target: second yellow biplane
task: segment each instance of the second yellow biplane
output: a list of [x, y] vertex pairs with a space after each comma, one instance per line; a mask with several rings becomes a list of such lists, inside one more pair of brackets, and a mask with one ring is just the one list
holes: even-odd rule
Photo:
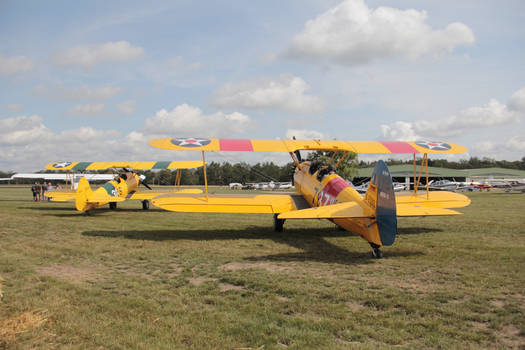
[[[91, 171], [113, 169], [122, 169], [119, 173], [114, 176], [114, 179], [109, 181], [95, 190], [92, 190], [86, 177], [82, 177], [79, 182], [76, 191], [52, 191], [46, 192], [46, 196], [52, 199], [50, 201], [75, 201], [77, 211], [86, 212], [109, 203], [110, 209], [116, 209], [118, 202], [129, 200], [140, 200], [142, 203], [142, 208], [146, 210], [149, 209], [149, 201], [153, 198], [159, 195], [175, 193], [197, 194], [203, 192], [198, 189], [180, 189], [181, 169], [197, 168], [203, 166], [203, 162], [199, 161], [168, 161], [164, 162], [150, 161], [147, 162], [60, 162], [50, 163], [46, 165], [46, 169], [52, 170], [73, 171]], [[174, 191], [169, 192], [147, 191], [139, 191], [138, 186], [143, 185], [151, 191], [151, 187], [145, 182], [146, 176], [137, 174], [134, 170], [149, 170], [151, 169], [177, 169]]]
[[[428, 180], [428, 153], [462, 153], [466, 151], [465, 147], [450, 143], [424, 141], [410, 142], [344, 141], [301, 140], [254, 140], [187, 138], [166, 138], [149, 141], [151, 146], [171, 150], [187, 150], [202, 151], [204, 167], [205, 193], [192, 195], [184, 194], [165, 194], [151, 199], [154, 205], [167, 210], [181, 212], [259, 213], [274, 214], [274, 229], [282, 232], [285, 219], [328, 219], [342, 228], [359, 235], [369, 242], [373, 250], [373, 257], [382, 258], [381, 245], [389, 246], [393, 244], [397, 233], [397, 217], [406, 217], [440, 215], [456, 215], [461, 213], [450, 209], [470, 205], [470, 199], [463, 195], [450, 192], [432, 192], [416, 193], [425, 166], [427, 170], [426, 176]], [[295, 164], [294, 182], [296, 194], [260, 195], [208, 195], [206, 179], [205, 151], [243, 151], [266, 152], [288, 152]], [[340, 162], [350, 152], [384, 154], [400, 153], [413, 154], [414, 160], [414, 192], [396, 196], [390, 173], [384, 161], [379, 161], [373, 173], [368, 190], [363, 196], [359, 193], [334, 171], [338, 164], [323, 164], [318, 162], [302, 161], [300, 150], [312, 151], [317, 150], [334, 152], [334, 156], [339, 154]], [[423, 154], [422, 163], [418, 174], [416, 174], [416, 154]]]

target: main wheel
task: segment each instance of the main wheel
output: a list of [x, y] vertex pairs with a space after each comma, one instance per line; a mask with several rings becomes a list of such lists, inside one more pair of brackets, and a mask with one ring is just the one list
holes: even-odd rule
[[142, 203], [142, 209], [144, 210], [148, 210], [150, 206], [150, 202], [147, 200], [143, 200]]
[[112, 211], [113, 210], [117, 209], [117, 202], [111, 202], [109, 203], [109, 207]]
[[278, 216], [280, 214], [274, 214], [274, 231], [277, 232], [283, 232], [285, 219], [279, 219]]

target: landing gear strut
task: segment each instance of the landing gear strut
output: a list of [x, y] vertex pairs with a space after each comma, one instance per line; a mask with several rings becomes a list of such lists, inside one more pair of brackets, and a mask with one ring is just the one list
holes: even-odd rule
[[285, 220], [286, 219], [279, 219], [278, 216], [280, 214], [274, 214], [274, 231], [277, 232], [283, 232], [283, 227]]
[[373, 249], [373, 251], [372, 253], [374, 258], [379, 259], [381, 259], [383, 256], [383, 254], [381, 250], [380, 251], [380, 246], [371, 242], [369, 242], [369, 243]]
[[150, 206], [150, 204], [149, 200], [143, 200], [142, 203], [142, 209], [144, 210], [148, 210]]
[[117, 202], [111, 202], [109, 203], [109, 207], [112, 211], [113, 210], [117, 209]]

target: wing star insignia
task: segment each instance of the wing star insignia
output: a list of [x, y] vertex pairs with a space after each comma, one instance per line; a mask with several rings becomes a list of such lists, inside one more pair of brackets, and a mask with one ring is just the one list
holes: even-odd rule
[[441, 151], [450, 150], [451, 146], [448, 144], [443, 142], [429, 141], [419, 141], [415, 142], [415, 144], [421, 147], [432, 150], [437, 150]]
[[207, 145], [211, 142], [209, 139], [199, 138], [175, 138], [177, 139], [172, 139], [171, 141], [174, 145], [182, 147], [190, 147], [188, 148], [195, 147], [201, 147]]
[[68, 166], [72, 164], [72, 162], [67, 162], [68, 161], [64, 162], [58, 162], [53, 164], [53, 167], [56, 168], [63, 168]]

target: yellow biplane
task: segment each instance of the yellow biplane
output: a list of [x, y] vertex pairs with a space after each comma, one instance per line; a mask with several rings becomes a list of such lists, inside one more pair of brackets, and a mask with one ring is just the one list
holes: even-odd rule
[[[466, 151], [465, 147], [451, 143], [423, 141], [411, 142], [341, 141], [301, 140], [252, 140], [230, 139], [180, 138], [165, 138], [150, 141], [150, 145], [159, 148], [171, 150], [187, 150], [202, 151], [203, 164], [205, 160], [205, 151], [288, 152], [295, 164], [294, 182], [296, 194], [262, 195], [208, 195], [205, 163], [204, 168], [205, 193], [192, 195], [184, 194], [165, 194], [152, 199], [153, 205], [167, 210], [181, 212], [259, 213], [274, 213], [274, 230], [281, 232], [286, 219], [328, 219], [344, 229], [361, 236], [370, 243], [375, 258], [382, 257], [381, 246], [393, 245], [397, 232], [397, 217], [406, 217], [440, 215], [456, 215], [461, 213], [450, 209], [470, 205], [469, 198], [460, 194], [449, 192], [431, 192], [417, 193], [424, 166], [427, 170], [426, 175], [428, 181], [428, 153], [462, 153]], [[316, 150], [333, 151], [342, 160], [349, 152], [385, 154], [400, 153], [413, 154], [415, 183], [414, 192], [395, 196], [391, 175], [385, 163], [380, 160], [374, 170], [369, 187], [364, 196], [359, 193], [334, 171], [338, 164], [321, 164], [317, 162], [302, 161], [300, 150], [312, 151]], [[416, 154], [423, 154], [422, 162], [417, 175]]]
[[[51, 198], [51, 201], [75, 201], [77, 211], [86, 212], [109, 203], [110, 209], [116, 209], [117, 203], [127, 200], [140, 200], [142, 203], [142, 208], [146, 210], [149, 209], [149, 201], [153, 198], [159, 195], [173, 193], [197, 194], [203, 192], [198, 189], [180, 189], [181, 169], [195, 168], [203, 166], [203, 162], [199, 161], [167, 161], [165, 162], [150, 161], [146, 162], [60, 162], [50, 163], [46, 165], [46, 169], [52, 170], [75, 171], [88, 171], [114, 169], [123, 169], [114, 178], [95, 190], [92, 190], [86, 177], [82, 177], [79, 182], [76, 191], [52, 191], [46, 192], [46, 196]], [[137, 174], [134, 170], [149, 170], [151, 169], [177, 169], [175, 185], [173, 192], [142, 191], [137, 190], [139, 185], [143, 185], [151, 191], [151, 187], [145, 182], [146, 176]]]

